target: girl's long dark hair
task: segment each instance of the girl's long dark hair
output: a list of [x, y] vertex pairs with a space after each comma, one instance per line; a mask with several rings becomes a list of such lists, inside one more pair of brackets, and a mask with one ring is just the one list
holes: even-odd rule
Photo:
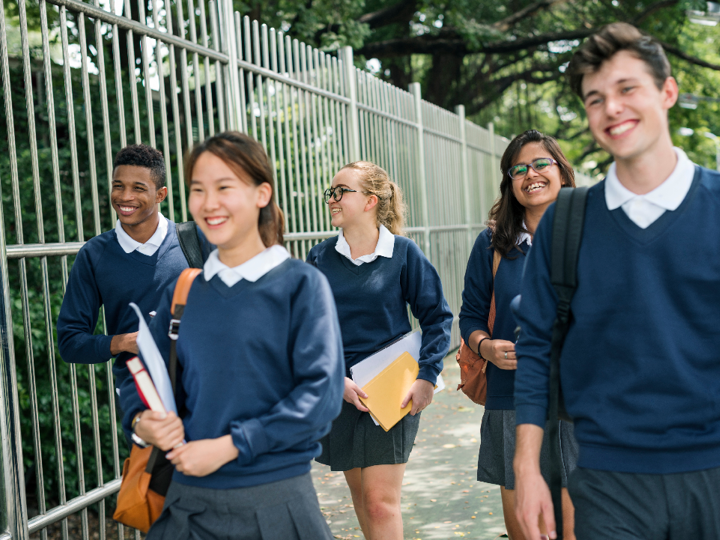
[[512, 181], [508, 173], [521, 149], [528, 143], [541, 143], [553, 159], [557, 162], [560, 169], [563, 186], [575, 187], [575, 181], [574, 172], [555, 139], [536, 130], [529, 130], [514, 138], [510, 143], [502, 156], [500, 164], [502, 176], [500, 187], [500, 196], [489, 212], [487, 226], [493, 231], [491, 247], [507, 259], [514, 248], [520, 249], [516, 244], [517, 239], [520, 234], [527, 231], [523, 228], [525, 209], [515, 197], [512, 187]]
[[[219, 158], [241, 178], [243, 172], [251, 178], [256, 187], [267, 182], [275, 195], [275, 189], [273, 172], [268, 157], [261, 144], [243, 133], [232, 131], [227, 131], [208, 138], [204, 142], [196, 144], [186, 158], [184, 168], [186, 184], [190, 185], [194, 166], [201, 154], [209, 152]], [[273, 199], [265, 207], [261, 208], [258, 221], [258, 227], [261, 238], [265, 246], [269, 247], [276, 244], [283, 245], [283, 238], [284, 220], [282, 211]]]

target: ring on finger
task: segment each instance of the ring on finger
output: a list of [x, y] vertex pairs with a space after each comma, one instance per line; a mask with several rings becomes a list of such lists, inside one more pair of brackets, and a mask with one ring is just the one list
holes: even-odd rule
[[507, 361], [508, 357], [508, 353], [509, 352], [505, 351], [504, 356], [504, 357]]

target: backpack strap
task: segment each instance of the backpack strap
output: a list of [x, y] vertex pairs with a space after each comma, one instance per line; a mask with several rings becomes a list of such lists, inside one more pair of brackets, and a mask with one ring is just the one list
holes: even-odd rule
[[203, 264], [202, 251], [196, 224], [194, 221], [175, 224], [179, 243], [188, 263], [189, 267], [194, 268], [202, 268]]
[[181, 274], [176, 284], [173, 295], [171, 307], [171, 318], [168, 335], [171, 339], [169, 365], [169, 374], [174, 392], [176, 392], [176, 383], [177, 361], [176, 345], [181, 319], [186, 305], [189, 292], [194, 280], [202, 271], [200, 268], [186, 268]]
[[494, 329], [494, 324], [496, 316], [496, 311], [495, 294], [494, 283], [498, 268], [502, 257], [499, 251], [494, 250], [493, 255], [493, 265], [492, 269], [493, 285], [493, 289], [490, 308], [488, 318], [488, 328], [491, 337]]
[[562, 504], [561, 490], [562, 484], [562, 466], [559, 436], [559, 422], [561, 414], [561, 393], [559, 373], [559, 363], [564, 341], [568, 331], [571, 318], [570, 305], [577, 287], [577, 266], [583, 227], [588, 187], [561, 189], [556, 203], [552, 234], [551, 259], [551, 281], [558, 297], [556, 317], [553, 326], [551, 346], [548, 417], [548, 435], [550, 446], [550, 487], [555, 514], [557, 538], [563, 540]]
[[[177, 386], [177, 362], [176, 343], [180, 322], [191, 286], [195, 278], [203, 271], [198, 268], [186, 268], [180, 275], [174, 289], [171, 307], [171, 318], [169, 335], [171, 339], [168, 372], [176, 402], [178, 397]], [[155, 492], [163, 493], [167, 490], [174, 468], [164, 466], [167, 462], [163, 454], [157, 447], [153, 448], [145, 471], [151, 474], [151, 487]]]

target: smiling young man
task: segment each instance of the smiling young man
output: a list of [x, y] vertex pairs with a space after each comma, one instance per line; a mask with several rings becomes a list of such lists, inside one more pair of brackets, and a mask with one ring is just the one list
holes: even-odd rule
[[[118, 216], [115, 228], [90, 240], [81, 248], [72, 267], [57, 324], [59, 352], [65, 362], [87, 364], [101, 363], [115, 357], [113, 369], [116, 379], [116, 386], [121, 393], [124, 382], [133, 382], [125, 365], [125, 361], [138, 353], [136, 342], [138, 326], [137, 316], [129, 306], [130, 302], [137, 303], [149, 323], [150, 313], [155, 310], [162, 292], [189, 265], [178, 242], [175, 224], [164, 217], [159, 211], [159, 205], [166, 197], [164, 157], [157, 149], [144, 145], [132, 145], [121, 150], [115, 158], [110, 198], [112, 206]], [[99, 311], [104, 306], [107, 335], [96, 333]]]
[[[678, 88], [661, 45], [628, 24], [614, 23], [589, 38], [575, 54], [567, 69], [572, 87], [584, 102], [591, 132], [600, 146], [616, 158], [605, 179], [589, 190], [577, 272], [579, 284], [571, 305], [571, 326], [562, 350], [560, 373], [566, 409], [573, 419], [580, 450], [578, 468], [569, 478], [569, 492], [575, 507], [575, 532], [578, 540], [643, 539], [651, 540], [720, 539], [720, 283], [720, 252], [714, 240], [720, 232], [720, 174], [694, 165], [680, 149], [672, 147], [667, 112], [676, 103]], [[551, 496], [537, 466], [547, 412], [549, 363], [557, 298], [550, 280], [550, 254], [554, 205], [544, 215], [526, 262], [518, 318], [523, 331], [516, 347], [518, 362], [515, 391], [517, 442], [515, 464], [518, 517], [527, 540], [539, 540], [538, 515], [554, 530]]]

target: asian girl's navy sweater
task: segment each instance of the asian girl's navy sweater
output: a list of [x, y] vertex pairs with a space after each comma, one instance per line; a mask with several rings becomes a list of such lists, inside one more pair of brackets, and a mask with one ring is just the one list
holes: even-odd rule
[[[578, 287], [571, 304], [572, 320], [560, 360], [561, 384], [567, 411], [574, 419], [574, 431], [580, 447], [578, 466], [617, 472], [660, 474], [678, 473], [720, 467], [720, 251], [717, 240], [720, 233], [720, 174], [697, 166], [693, 184], [679, 208], [666, 212], [644, 230], [635, 225], [620, 207], [610, 212], [605, 201], [605, 181], [589, 189], [577, 271]], [[549, 275], [552, 228], [555, 206], [549, 207], [539, 226], [525, 266], [519, 317], [522, 330], [517, 348], [518, 362], [515, 390], [517, 424], [531, 423], [544, 428], [547, 410], [550, 345], [557, 300]]]
[[[496, 317], [491, 338], [514, 342], [516, 323], [509, 304], [515, 296], [519, 294], [526, 254], [531, 248], [526, 241], [510, 252], [509, 257], [502, 257], [493, 285], [492, 269], [493, 263], [493, 251], [491, 246], [492, 232], [488, 227], [478, 237], [471, 252], [465, 275], [465, 285], [462, 295], [462, 305], [459, 317], [461, 334], [465, 343], [469, 343], [470, 336], [474, 331], [479, 330], [489, 333], [488, 318], [494, 286], [495, 294]], [[514, 410], [514, 394], [515, 370], [502, 370], [489, 361], [486, 372], [487, 378], [487, 399], [485, 408], [489, 410]]]
[[[244, 279], [229, 287], [216, 274], [208, 283], [202, 274], [195, 278], [189, 293], [178, 333], [177, 348], [179, 391], [177, 402], [187, 441], [218, 438], [230, 434], [239, 454], [237, 458], [206, 477], [191, 477], [175, 471], [172, 480], [190, 486], [217, 489], [243, 488], [277, 481], [308, 473], [312, 459], [320, 453], [319, 439], [329, 431], [332, 420], [339, 414], [344, 390], [342, 345], [335, 307], [327, 280], [320, 272], [300, 261], [288, 259], [253, 282]], [[165, 291], [150, 329], [165, 361], [169, 362], [170, 340], [168, 333], [174, 282]], [[134, 388], [122, 397], [124, 428], [129, 429], [134, 415], [145, 408]]]
[[453, 315], [443, 295], [441, 280], [436, 270], [417, 245], [410, 239], [396, 235], [392, 258], [379, 257], [374, 261], [357, 266], [335, 250], [338, 237], [331, 238], [313, 247], [306, 260], [322, 271], [329, 281], [337, 307], [345, 354], [346, 376], [350, 376], [349, 368], [411, 331], [407, 305], [419, 321], [422, 331], [422, 342], [419, 361], [420, 369], [418, 377], [434, 384], [442, 369], [444, 357], [449, 349]]

